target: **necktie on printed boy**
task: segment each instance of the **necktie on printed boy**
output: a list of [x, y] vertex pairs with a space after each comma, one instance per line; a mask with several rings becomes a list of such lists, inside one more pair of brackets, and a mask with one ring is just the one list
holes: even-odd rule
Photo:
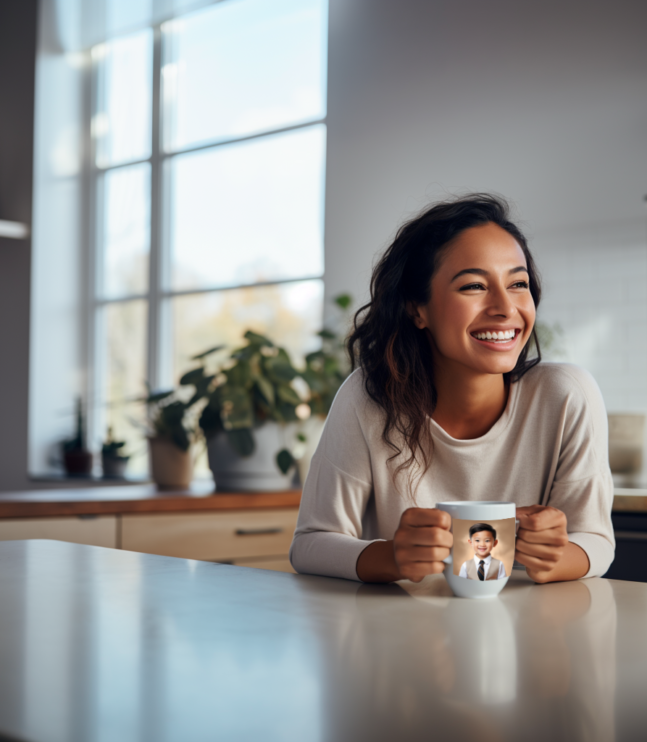
[[485, 577], [484, 570], [484, 560], [480, 560], [478, 570], [478, 576], [479, 580], [484, 581]]

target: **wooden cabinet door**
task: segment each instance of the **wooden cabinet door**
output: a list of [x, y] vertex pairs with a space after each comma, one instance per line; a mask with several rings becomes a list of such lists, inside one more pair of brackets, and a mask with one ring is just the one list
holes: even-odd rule
[[278, 556], [287, 556], [296, 524], [298, 508], [192, 513], [131, 515], [122, 515], [121, 548], [133, 551], [201, 560], [234, 562], [239, 559]]
[[30, 539], [49, 539], [81, 544], [117, 548], [117, 516], [100, 516], [53, 517], [41, 518], [10, 518], [0, 520], [0, 541]]

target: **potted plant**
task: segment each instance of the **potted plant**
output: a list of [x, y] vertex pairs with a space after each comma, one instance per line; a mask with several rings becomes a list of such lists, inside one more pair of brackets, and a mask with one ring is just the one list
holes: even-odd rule
[[73, 438], [63, 441], [62, 445], [64, 466], [66, 474], [72, 477], [87, 477], [91, 476], [93, 464], [93, 456], [91, 451], [87, 449], [86, 440], [86, 431], [85, 416], [81, 397], [76, 400], [76, 431]]
[[[149, 429], [148, 437], [150, 461], [151, 477], [160, 489], [189, 489], [193, 474], [193, 463], [190, 451], [191, 444], [196, 435], [196, 426], [192, 416], [195, 411], [196, 403], [202, 399], [211, 380], [206, 375], [195, 386], [193, 394], [185, 400], [180, 390], [150, 391], [145, 399]], [[186, 381], [184, 376], [180, 383], [184, 388], [192, 383]]]
[[[180, 384], [191, 384], [206, 390], [204, 407], [199, 418], [199, 424], [207, 442], [209, 464], [219, 490], [273, 491], [290, 488], [293, 480], [293, 470], [296, 464], [303, 480], [321, 433], [323, 423], [337, 391], [348, 374], [348, 364], [344, 361], [343, 344], [336, 333], [325, 328], [319, 332], [323, 348], [306, 356], [305, 370], [295, 368], [286, 350], [275, 345], [272, 340], [249, 329], [244, 335], [247, 344], [223, 356], [223, 345], [211, 348], [193, 357], [200, 365], [182, 376]], [[337, 307], [346, 312], [351, 302], [350, 296], [342, 295], [333, 300]], [[214, 373], [207, 373], [208, 359], [220, 353]]]
[[123, 479], [125, 475], [125, 471], [130, 457], [124, 454], [125, 441], [118, 441], [114, 440], [112, 427], [108, 427], [107, 436], [102, 446], [101, 454], [103, 477], [106, 478]]
[[[208, 374], [206, 368], [207, 359], [224, 349], [221, 345], [192, 357], [201, 364], [183, 376], [179, 384], [192, 384], [205, 389], [205, 404], [199, 419], [199, 425], [206, 439], [209, 463], [218, 490], [273, 491], [290, 488], [292, 482], [295, 459], [293, 448], [299, 441], [298, 422], [301, 416], [309, 416], [309, 409], [297, 390], [295, 381], [299, 375], [285, 349], [278, 347], [269, 339], [250, 330], [245, 333], [246, 345], [235, 349], [219, 360], [217, 373]], [[307, 396], [307, 387], [302, 392]]]

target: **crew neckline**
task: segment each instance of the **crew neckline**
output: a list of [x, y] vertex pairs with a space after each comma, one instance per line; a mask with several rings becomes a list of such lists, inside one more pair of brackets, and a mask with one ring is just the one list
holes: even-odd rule
[[464, 447], [476, 445], [494, 440], [500, 436], [506, 429], [514, 416], [519, 394], [519, 387], [523, 382], [523, 377], [516, 382], [510, 384], [508, 398], [506, 406], [502, 414], [490, 429], [483, 435], [477, 438], [467, 439], [457, 439], [453, 437], [442, 428], [433, 418], [429, 417], [431, 425], [432, 435], [450, 445]]

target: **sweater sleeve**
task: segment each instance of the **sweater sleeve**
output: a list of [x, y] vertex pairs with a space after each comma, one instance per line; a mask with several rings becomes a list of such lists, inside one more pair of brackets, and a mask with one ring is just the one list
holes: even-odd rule
[[590, 567], [586, 577], [601, 576], [607, 571], [614, 558], [615, 542], [611, 517], [613, 498], [613, 483], [608, 461], [608, 421], [601, 393], [593, 377], [585, 371], [574, 366], [563, 366], [561, 370], [571, 378], [570, 388], [565, 401], [563, 429], [558, 462], [554, 480], [546, 504], [559, 508], [567, 516], [569, 540], [582, 548], [588, 556]]
[[362, 520], [369, 500], [373, 492], [370, 453], [358, 414], [357, 385], [363, 383], [356, 371], [340, 389], [329, 414], [320, 442], [314, 456], [304, 485], [297, 526], [290, 550], [290, 560], [296, 572], [358, 580], [356, 566], [359, 555], [372, 541], [364, 540]]

